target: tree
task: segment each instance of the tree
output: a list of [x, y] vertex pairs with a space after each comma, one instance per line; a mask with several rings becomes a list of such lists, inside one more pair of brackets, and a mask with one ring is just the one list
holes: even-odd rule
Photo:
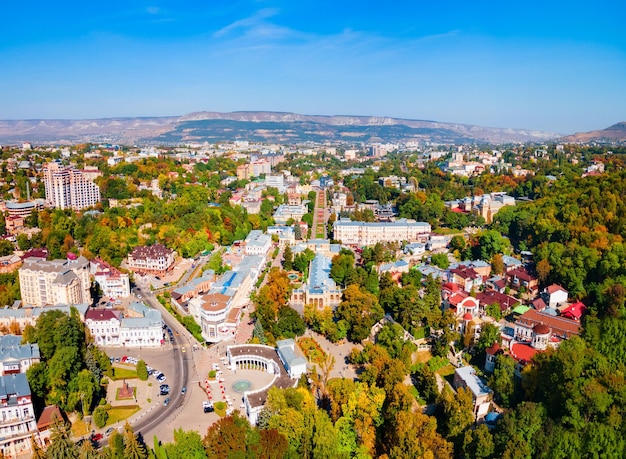
[[45, 453], [39, 444], [35, 439], [34, 435], [31, 435], [30, 441], [32, 453], [32, 459], [43, 459], [47, 458]]
[[283, 269], [286, 271], [291, 271], [293, 268], [293, 253], [291, 248], [288, 244], [284, 249], [283, 256]]
[[206, 455], [208, 459], [220, 459], [230, 457], [245, 457], [246, 449], [246, 439], [251, 428], [247, 420], [239, 415], [236, 410], [232, 416], [228, 416], [220, 419], [209, 428], [203, 442], [205, 449]]
[[470, 429], [466, 430], [463, 441], [463, 445], [462, 447], [465, 457], [480, 459], [488, 459], [493, 457], [495, 450], [494, 438], [485, 424], [481, 424], [474, 430]]
[[62, 422], [58, 422], [52, 427], [51, 442], [46, 452], [46, 456], [50, 459], [78, 459], [78, 449], [75, 443], [70, 439], [70, 430], [69, 426]]
[[431, 262], [436, 266], [437, 266], [442, 269], [446, 269], [449, 267], [450, 263], [448, 257], [446, 253], [439, 253], [431, 256]]
[[336, 311], [336, 317], [346, 321], [348, 329], [348, 338], [354, 342], [359, 342], [366, 338], [370, 333], [371, 327], [383, 317], [384, 312], [378, 303], [376, 296], [370, 293], [362, 291], [358, 285], [350, 285], [344, 291], [343, 299]]
[[437, 431], [437, 424], [434, 418], [428, 416], [422, 413], [401, 411], [396, 417], [393, 423], [393, 433], [388, 445], [390, 459], [403, 459], [424, 458], [445, 459], [453, 456], [453, 449], [452, 444], [446, 441]]
[[138, 377], [141, 381], [145, 381], [147, 380], [149, 375], [148, 374], [147, 366], [145, 361], [141, 359], [137, 362], [136, 369]]
[[95, 409], [93, 413], [93, 418], [95, 425], [99, 428], [101, 428], [105, 426], [108, 420], [108, 411], [102, 407], [100, 406]]
[[500, 320], [502, 316], [502, 313], [501, 308], [499, 303], [495, 302], [490, 304], [485, 308], [485, 313], [496, 320]]
[[[165, 450], [167, 454], [167, 459], [206, 459], [207, 456], [203, 445], [201, 436], [196, 431], [185, 431], [181, 428], [174, 430], [173, 434], [174, 438], [174, 442], [165, 445]], [[158, 455], [156, 459], [160, 459]]]
[[474, 404], [471, 391], [460, 387], [455, 395], [451, 390], [446, 389], [441, 392], [438, 399], [438, 423], [444, 436], [450, 440], [454, 440], [465, 431], [466, 428], [474, 422]]
[[502, 254], [498, 253], [494, 254], [491, 260], [492, 272], [495, 274], [500, 274], [504, 272], [504, 263]]
[[147, 459], [148, 455], [145, 446], [141, 443], [139, 441], [128, 421], [127, 421], [124, 427], [124, 459]]
[[491, 323], [485, 323], [482, 328], [480, 336], [476, 344], [476, 348], [481, 351], [483, 351], [488, 348], [492, 346], [496, 342], [500, 343], [502, 338], [501, 337], [500, 329], [495, 325]]
[[451, 250], [460, 252], [461, 253], [465, 250], [466, 246], [467, 245], [464, 237], [460, 235], [456, 235], [452, 237], [449, 245]]
[[489, 382], [490, 387], [493, 389], [500, 404], [505, 407], [511, 406], [515, 393], [515, 361], [511, 357], [504, 355], [497, 355], [495, 365], [494, 372]]

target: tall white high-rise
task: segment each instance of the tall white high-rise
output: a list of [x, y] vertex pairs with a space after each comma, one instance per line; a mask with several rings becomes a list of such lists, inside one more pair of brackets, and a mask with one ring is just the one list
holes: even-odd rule
[[46, 202], [53, 207], [62, 209], [71, 208], [77, 210], [92, 206], [101, 201], [101, 196], [99, 187], [92, 181], [85, 177], [82, 171], [55, 163], [46, 163], [43, 168], [44, 179], [46, 198]]

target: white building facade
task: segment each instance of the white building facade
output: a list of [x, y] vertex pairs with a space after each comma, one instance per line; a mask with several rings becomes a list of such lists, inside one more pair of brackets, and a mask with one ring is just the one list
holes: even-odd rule
[[47, 204], [53, 207], [63, 209], [71, 208], [77, 210], [93, 206], [101, 201], [101, 195], [99, 187], [92, 181], [86, 178], [82, 171], [55, 163], [48, 163], [43, 166], [43, 170], [46, 200]]
[[91, 273], [103, 292], [103, 296], [110, 298], [124, 298], [130, 296], [130, 290], [129, 275], [121, 272], [101, 259], [95, 259], [90, 262], [90, 271]]
[[401, 219], [391, 222], [370, 222], [352, 221], [345, 219], [340, 219], [334, 223], [334, 239], [341, 241], [344, 244], [353, 244], [363, 246], [373, 245], [379, 242], [416, 242], [426, 237], [431, 231], [431, 225], [424, 222], [417, 222], [413, 220]]

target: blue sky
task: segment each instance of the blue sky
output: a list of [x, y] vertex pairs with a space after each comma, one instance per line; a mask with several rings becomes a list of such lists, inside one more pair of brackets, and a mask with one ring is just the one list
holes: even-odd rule
[[520, 2], [462, 1], [276, 1], [148, 0], [66, 1], [55, 2], [35, 0], [28, 2], [4, 2], [0, 9], [0, 119], [73, 118], [181, 115], [196, 111], [268, 110], [308, 114], [388, 116], [503, 127], [536, 129], [565, 133], [603, 128], [626, 119], [626, 1], [528, 1]]

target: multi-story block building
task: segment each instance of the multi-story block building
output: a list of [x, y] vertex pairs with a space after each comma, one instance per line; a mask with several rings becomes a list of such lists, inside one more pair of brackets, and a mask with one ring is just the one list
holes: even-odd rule
[[105, 297], [117, 298], [130, 296], [130, 292], [129, 275], [120, 271], [104, 261], [99, 259], [95, 259], [90, 262], [90, 271], [96, 281], [100, 287]]
[[37, 434], [37, 426], [31, 396], [30, 386], [24, 373], [17, 373], [4, 376], [0, 376], [0, 451], [6, 457], [15, 457], [21, 454], [27, 455], [30, 450], [30, 437]]
[[69, 253], [67, 259], [47, 261], [39, 258], [27, 258], [19, 270], [20, 290], [23, 303], [29, 305], [38, 306], [64, 304], [70, 305], [84, 303], [90, 304], [92, 300], [90, 293], [90, 284], [89, 263], [86, 258]]
[[101, 196], [99, 187], [85, 176], [82, 171], [69, 167], [63, 166], [58, 163], [46, 163], [43, 168], [45, 191], [47, 204], [53, 207], [63, 209], [71, 208], [77, 210], [92, 206], [101, 201]]
[[134, 248], [132, 252], [128, 256], [128, 268], [137, 273], [141, 274], [164, 275], [173, 267], [175, 260], [176, 252], [169, 249], [161, 244], [157, 243], [150, 246], [139, 246]]
[[414, 242], [425, 238], [427, 234], [431, 232], [431, 227], [428, 223], [405, 219], [400, 219], [393, 222], [371, 222], [352, 221], [345, 219], [340, 219], [334, 223], [334, 239], [341, 241], [344, 244], [353, 244], [363, 246], [372, 245], [378, 242]]

